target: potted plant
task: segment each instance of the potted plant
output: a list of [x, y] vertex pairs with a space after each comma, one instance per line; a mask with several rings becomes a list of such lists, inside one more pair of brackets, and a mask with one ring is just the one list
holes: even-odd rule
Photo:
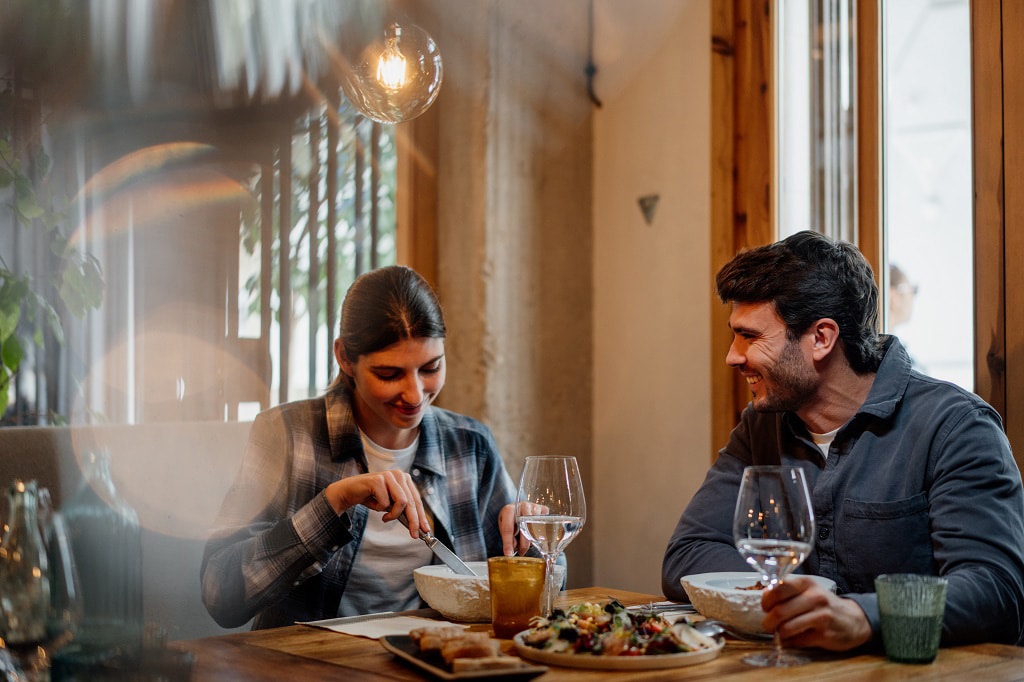
[[97, 308], [102, 300], [103, 280], [100, 264], [95, 257], [77, 247], [69, 240], [67, 197], [52, 176], [51, 162], [45, 147], [43, 113], [37, 102], [23, 96], [16, 82], [6, 74], [0, 78], [0, 198], [5, 210], [0, 209], [0, 244], [32, 244], [37, 255], [31, 264], [18, 262], [19, 252], [28, 249], [0, 248], [0, 415], [7, 409], [13, 378], [20, 368], [30, 346], [35, 346], [41, 353], [49, 343], [64, 345], [64, 320], [67, 314], [82, 318], [88, 310]]

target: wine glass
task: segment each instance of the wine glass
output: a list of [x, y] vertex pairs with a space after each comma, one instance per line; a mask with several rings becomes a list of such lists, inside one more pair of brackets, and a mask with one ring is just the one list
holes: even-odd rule
[[[744, 471], [735, 510], [733, 525], [734, 543], [745, 561], [761, 574], [767, 589], [774, 589], [798, 566], [803, 562], [812, 549], [814, 536], [814, 520], [812, 503], [803, 470], [794, 466], [749, 466]], [[762, 667], [786, 667], [807, 663], [809, 658], [782, 650], [780, 634], [775, 630], [773, 652], [748, 655], [743, 662]]]
[[75, 637], [82, 618], [82, 597], [77, 570], [70, 545], [69, 535], [63, 515], [58, 511], [50, 511], [45, 537], [50, 573], [50, 606], [47, 617], [48, 650], [52, 653], [69, 644]]
[[544, 592], [543, 615], [550, 615], [553, 609], [554, 596], [560, 587], [556, 583], [555, 568], [559, 555], [584, 526], [586, 518], [586, 506], [582, 483], [576, 458], [568, 456], [531, 456], [526, 458], [519, 486], [516, 507], [516, 520], [519, 531], [539, 550], [546, 562], [546, 588]]

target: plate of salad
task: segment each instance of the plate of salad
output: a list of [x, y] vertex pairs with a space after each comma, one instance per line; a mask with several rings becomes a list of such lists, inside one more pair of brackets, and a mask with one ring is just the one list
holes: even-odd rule
[[567, 667], [608, 670], [644, 670], [670, 668], [697, 664], [716, 658], [724, 645], [724, 641], [702, 634], [684, 620], [673, 623], [660, 614], [652, 612], [630, 612], [615, 599], [605, 603], [583, 602], [564, 609], [555, 609], [549, 617], [536, 619], [532, 628], [519, 633], [514, 638], [516, 652], [521, 658], [543, 664]]

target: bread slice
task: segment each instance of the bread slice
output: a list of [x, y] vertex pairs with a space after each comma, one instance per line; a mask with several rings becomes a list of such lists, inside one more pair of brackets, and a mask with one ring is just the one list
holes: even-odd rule
[[409, 633], [410, 639], [424, 652], [440, 652], [444, 643], [451, 640], [460, 638], [468, 634], [464, 628], [456, 626], [439, 626], [437, 627], [426, 627], [413, 629]]
[[447, 664], [458, 658], [480, 658], [496, 656], [500, 653], [500, 646], [498, 641], [490, 638], [487, 633], [479, 632], [469, 632], [460, 637], [451, 639], [444, 642], [441, 647], [441, 655]]
[[472, 658], [456, 658], [451, 661], [452, 673], [504, 669], [522, 667], [522, 661], [516, 657], [504, 655], [498, 655], [492, 656]]

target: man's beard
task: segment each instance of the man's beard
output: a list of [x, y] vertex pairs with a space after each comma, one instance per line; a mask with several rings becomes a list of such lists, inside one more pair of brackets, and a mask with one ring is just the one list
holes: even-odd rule
[[798, 345], [795, 341], [789, 341], [776, 362], [762, 372], [762, 380], [769, 386], [762, 399], [755, 398], [753, 405], [755, 410], [765, 412], [794, 412], [803, 407], [814, 394], [816, 387], [816, 377], [807, 367]]

